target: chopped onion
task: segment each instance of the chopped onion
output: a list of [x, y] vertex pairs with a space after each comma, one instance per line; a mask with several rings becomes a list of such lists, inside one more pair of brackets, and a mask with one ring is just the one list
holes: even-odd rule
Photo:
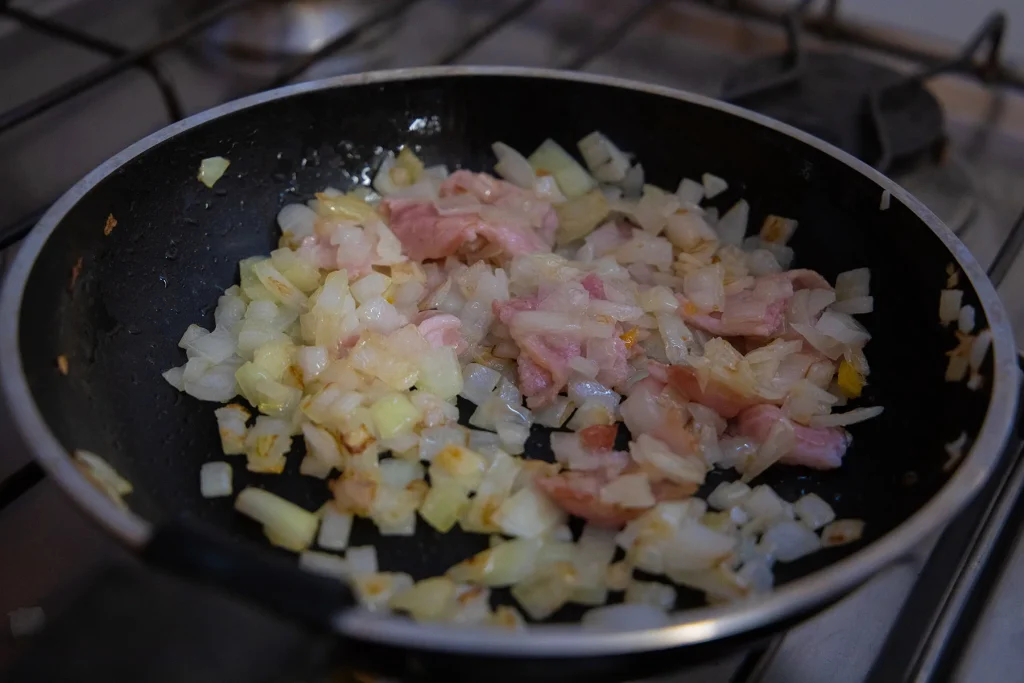
[[491, 147], [498, 160], [494, 167], [496, 172], [505, 179], [518, 186], [527, 189], [533, 189], [536, 178], [536, 173], [526, 158], [513, 148], [501, 142], [494, 142]]
[[376, 549], [372, 546], [362, 546], [358, 547], [350, 547], [346, 553], [346, 557], [349, 573], [351, 577], [359, 577], [372, 575], [378, 573], [378, 563]]
[[672, 586], [663, 583], [642, 581], [633, 579], [626, 588], [624, 601], [628, 604], [639, 604], [648, 605], [666, 611], [670, 610], [676, 605], [676, 591]]
[[323, 512], [317, 543], [320, 547], [330, 550], [343, 550], [348, 546], [353, 520], [352, 514], [339, 512], [329, 504]]
[[311, 544], [316, 533], [319, 521], [316, 515], [282, 498], [262, 489], [249, 487], [240, 492], [235, 502], [235, 509], [263, 525], [264, 531], [271, 543], [295, 552], [306, 549]]
[[505, 535], [516, 537], [533, 538], [543, 536], [565, 521], [565, 513], [545, 495], [541, 493], [533, 486], [525, 486], [504, 501], [495, 514], [495, 521]]
[[209, 462], [203, 464], [200, 469], [200, 487], [201, 495], [205, 498], [209, 498], [230, 496], [233, 492], [232, 481], [232, 470], [231, 465], [225, 462]]
[[231, 161], [223, 157], [218, 156], [216, 157], [204, 158], [201, 163], [197, 177], [197, 179], [209, 188], [212, 188], [217, 181], [223, 176]]
[[870, 270], [867, 268], [859, 268], [840, 273], [836, 278], [835, 295], [837, 301], [844, 301], [850, 299], [855, 299], [869, 296], [870, 292]]
[[247, 422], [251, 415], [249, 411], [240, 405], [236, 404], [230, 404], [214, 411], [217, 420], [223, 453], [226, 455], [241, 454], [245, 452], [245, 445], [247, 433]]
[[839, 313], [843, 313], [851, 315], [867, 314], [873, 312], [873, 297], [869, 296], [846, 299], [838, 302], [831, 305], [831, 310]]
[[880, 204], [880, 210], [885, 211], [889, 209], [891, 200], [891, 192], [888, 190], [883, 190], [881, 197]]
[[865, 524], [863, 520], [849, 519], [845, 519], [836, 521], [823, 528], [821, 535], [821, 545], [824, 547], [831, 547], [848, 544], [857, 541], [862, 537]]
[[814, 493], [808, 493], [794, 503], [794, 510], [801, 522], [811, 530], [816, 530], [832, 522], [836, 518], [833, 510], [827, 503]]
[[691, 179], [683, 177], [677, 189], [676, 194], [678, 199], [683, 206], [698, 206], [704, 197], [705, 190], [703, 185]]
[[572, 157], [559, 145], [551, 139], [546, 139], [528, 158], [529, 163], [538, 175], [549, 175], [554, 176], [560, 189], [568, 199], [584, 195], [597, 186], [596, 182], [576, 160]]
[[720, 242], [724, 245], [731, 245], [738, 246], [742, 243], [747, 230], [747, 226], [749, 218], [749, 205], [746, 200], [740, 199], [719, 219], [715, 227]]
[[802, 524], [788, 520], [784, 520], [773, 525], [762, 535], [761, 545], [769, 550], [781, 562], [790, 562], [817, 551], [821, 546], [821, 542], [815, 533]]
[[964, 454], [963, 450], [968, 440], [968, 436], [966, 432], [961, 432], [960, 436], [952, 442], [945, 444], [944, 448], [948, 456], [947, 460], [943, 465], [943, 471], [950, 471], [956, 467], [962, 459]]
[[483, 404], [493, 393], [502, 375], [491, 368], [474, 363], [470, 363], [463, 370], [463, 388], [459, 395], [478, 405]]
[[979, 373], [992, 341], [992, 333], [990, 329], [986, 328], [976, 336], [970, 348], [969, 363], [971, 370], [975, 373]]
[[76, 464], [94, 486], [98, 488], [122, 509], [127, 507], [123, 500], [123, 496], [130, 494], [133, 490], [131, 483], [121, 475], [101, 457], [89, 451], [80, 449], [75, 451], [73, 457]]
[[956, 289], [947, 289], [942, 291], [940, 295], [939, 312], [939, 320], [944, 324], [948, 324], [958, 320], [960, 313], [961, 305], [963, 294], [962, 290]]
[[379, 572], [377, 573], [352, 577], [352, 585], [355, 594], [361, 606], [370, 611], [386, 611], [393, 597], [407, 590], [413, 586], [413, 578], [406, 573]]
[[711, 506], [719, 510], [728, 510], [739, 504], [750, 495], [751, 491], [750, 487], [746, 483], [738, 482], [723, 482], [708, 496], [707, 501]]
[[543, 542], [539, 539], [515, 539], [487, 549], [449, 569], [447, 573], [448, 577], [455, 581], [497, 587], [515, 585], [535, 573], [536, 561]]
[[812, 428], [827, 427], [838, 427], [852, 425], [875, 417], [881, 414], [885, 409], [881, 406], [855, 408], [847, 412], [825, 415], [819, 415], [811, 417], [808, 423]]
[[585, 137], [578, 142], [578, 148], [590, 171], [598, 181], [606, 183], [618, 183], [623, 181], [630, 166], [629, 157], [624, 153], [602, 133], [595, 131]]
[[457, 587], [454, 582], [445, 577], [434, 577], [423, 580], [396, 594], [391, 599], [389, 605], [393, 610], [408, 612], [416, 621], [432, 621], [440, 619], [445, 616], [455, 608], [455, 603]]
[[585, 237], [601, 224], [609, 214], [609, 205], [603, 194], [595, 189], [585, 194], [556, 205], [554, 210], [558, 218], [558, 228], [556, 234], [556, 246], [562, 246]]
[[652, 507], [656, 502], [650, 486], [650, 481], [645, 474], [631, 474], [620, 476], [601, 488], [600, 499], [602, 503], [616, 505], [627, 508], [643, 508]]
[[720, 194], [728, 189], [728, 183], [721, 178], [709, 173], [702, 174], [702, 182], [704, 189], [704, 194], [707, 199], [711, 199]]
[[969, 305], [964, 305], [960, 310], [958, 318], [958, 328], [961, 333], [966, 334], [972, 333], [975, 327], [975, 310], [973, 306]]

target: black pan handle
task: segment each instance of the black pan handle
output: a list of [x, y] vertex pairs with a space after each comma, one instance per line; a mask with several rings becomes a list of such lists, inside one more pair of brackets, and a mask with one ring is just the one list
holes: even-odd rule
[[177, 519], [159, 526], [142, 552], [142, 557], [154, 566], [181, 577], [212, 585], [306, 626], [329, 631], [336, 616], [355, 604], [348, 585], [335, 579], [314, 575], [281, 558], [274, 558], [189, 520]]

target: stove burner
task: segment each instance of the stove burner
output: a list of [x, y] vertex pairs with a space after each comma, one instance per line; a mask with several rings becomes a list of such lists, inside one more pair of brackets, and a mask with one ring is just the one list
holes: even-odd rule
[[723, 98], [785, 122], [823, 139], [869, 163], [884, 168], [893, 164], [908, 165], [941, 152], [945, 142], [943, 113], [937, 99], [920, 83], [884, 66], [843, 53], [821, 52], [803, 52], [794, 60], [792, 55], [773, 56], [748, 64], [725, 80]]

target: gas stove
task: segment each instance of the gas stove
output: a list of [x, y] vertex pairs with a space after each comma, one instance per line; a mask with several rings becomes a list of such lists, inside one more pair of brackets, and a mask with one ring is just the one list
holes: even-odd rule
[[[165, 0], [53, 0], [30, 3], [0, 3], [0, 120], [0, 265], [10, 260], [19, 240], [49, 202], [101, 161], [153, 129], [223, 101], [283, 83], [363, 70], [435, 64], [504, 64], [578, 69], [654, 82], [727, 99], [806, 129], [891, 174], [953, 228], [999, 286], [1018, 333], [1024, 335], [1024, 198], [1024, 78], [1005, 63], [1000, 47], [1007, 34], [1005, 16], [977, 14], [977, 31], [965, 45], [939, 44], [908, 33], [859, 25], [846, 18], [844, 3], [766, 2], [683, 0], [395, 0], [377, 3], [353, 0], [277, 3], [253, 0], [182, 4]], [[1016, 530], [1024, 510], [1016, 498], [1024, 481], [1019, 444], [1010, 446], [990, 487], [949, 529], [840, 603], [757, 649], [740, 652], [662, 681], [732, 682], [1015, 680], [1024, 664], [1017, 637], [1024, 625], [1018, 606], [1024, 578], [1024, 548], [1018, 547]], [[132, 559], [87, 522], [31, 464], [5, 413], [0, 412], [0, 548], [0, 612], [40, 604], [55, 624], [103, 567], [131, 564]], [[33, 638], [0, 638], [0, 673]]]

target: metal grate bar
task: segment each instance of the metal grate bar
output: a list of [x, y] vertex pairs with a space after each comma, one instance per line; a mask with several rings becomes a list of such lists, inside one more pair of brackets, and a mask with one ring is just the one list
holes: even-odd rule
[[[111, 57], [123, 57], [128, 51], [122, 47], [101, 39], [71, 29], [67, 27], [16, 8], [0, 6], [0, 16], [5, 16], [33, 30], [67, 42], [99, 52]], [[180, 120], [185, 115], [176, 91], [161, 69], [150, 59], [142, 59], [138, 66], [151, 77], [159, 90], [171, 121]]]
[[313, 53], [299, 57], [284, 67], [267, 85], [267, 89], [279, 87], [287, 84], [299, 77], [311, 67], [323, 59], [348, 46], [358, 39], [362, 33], [385, 21], [398, 18], [420, 0], [397, 0], [372, 13], [329, 41], [321, 48]]
[[[869, 29], [852, 26], [839, 19], [836, 0], [830, 0], [824, 13], [804, 18], [802, 29], [826, 39], [879, 51], [929, 67], [933, 67], [949, 62], [951, 53], [906, 45], [874, 33]], [[788, 10], [773, 9], [766, 4], [747, 0], [732, 0], [724, 3], [713, 0], [673, 0], [690, 4], [696, 4], [726, 13], [774, 22], [782, 20]], [[1024, 89], [1024, 74], [1001, 61], [989, 70], [984, 63], [973, 63], [971, 71], [983, 75], [983, 80], [988, 83]]]
[[173, 47], [190, 38], [222, 18], [261, 0], [228, 0], [143, 48], [128, 53], [102, 66], [59, 86], [37, 98], [14, 108], [0, 115], [0, 134], [5, 132], [36, 116], [49, 110], [131, 68], [169, 48]]
[[446, 65], [455, 63], [471, 51], [475, 47], [510, 23], [524, 14], [538, 4], [540, 0], [523, 0], [496, 17], [481, 29], [444, 54], [437, 60], [437, 64]]
[[561, 68], [572, 70], [582, 69], [596, 58], [614, 48], [629, 31], [649, 14], [662, 5], [665, 0], [649, 0], [636, 8], [615, 27], [598, 38], [594, 43], [585, 47], [578, 53], [564, 63]]

